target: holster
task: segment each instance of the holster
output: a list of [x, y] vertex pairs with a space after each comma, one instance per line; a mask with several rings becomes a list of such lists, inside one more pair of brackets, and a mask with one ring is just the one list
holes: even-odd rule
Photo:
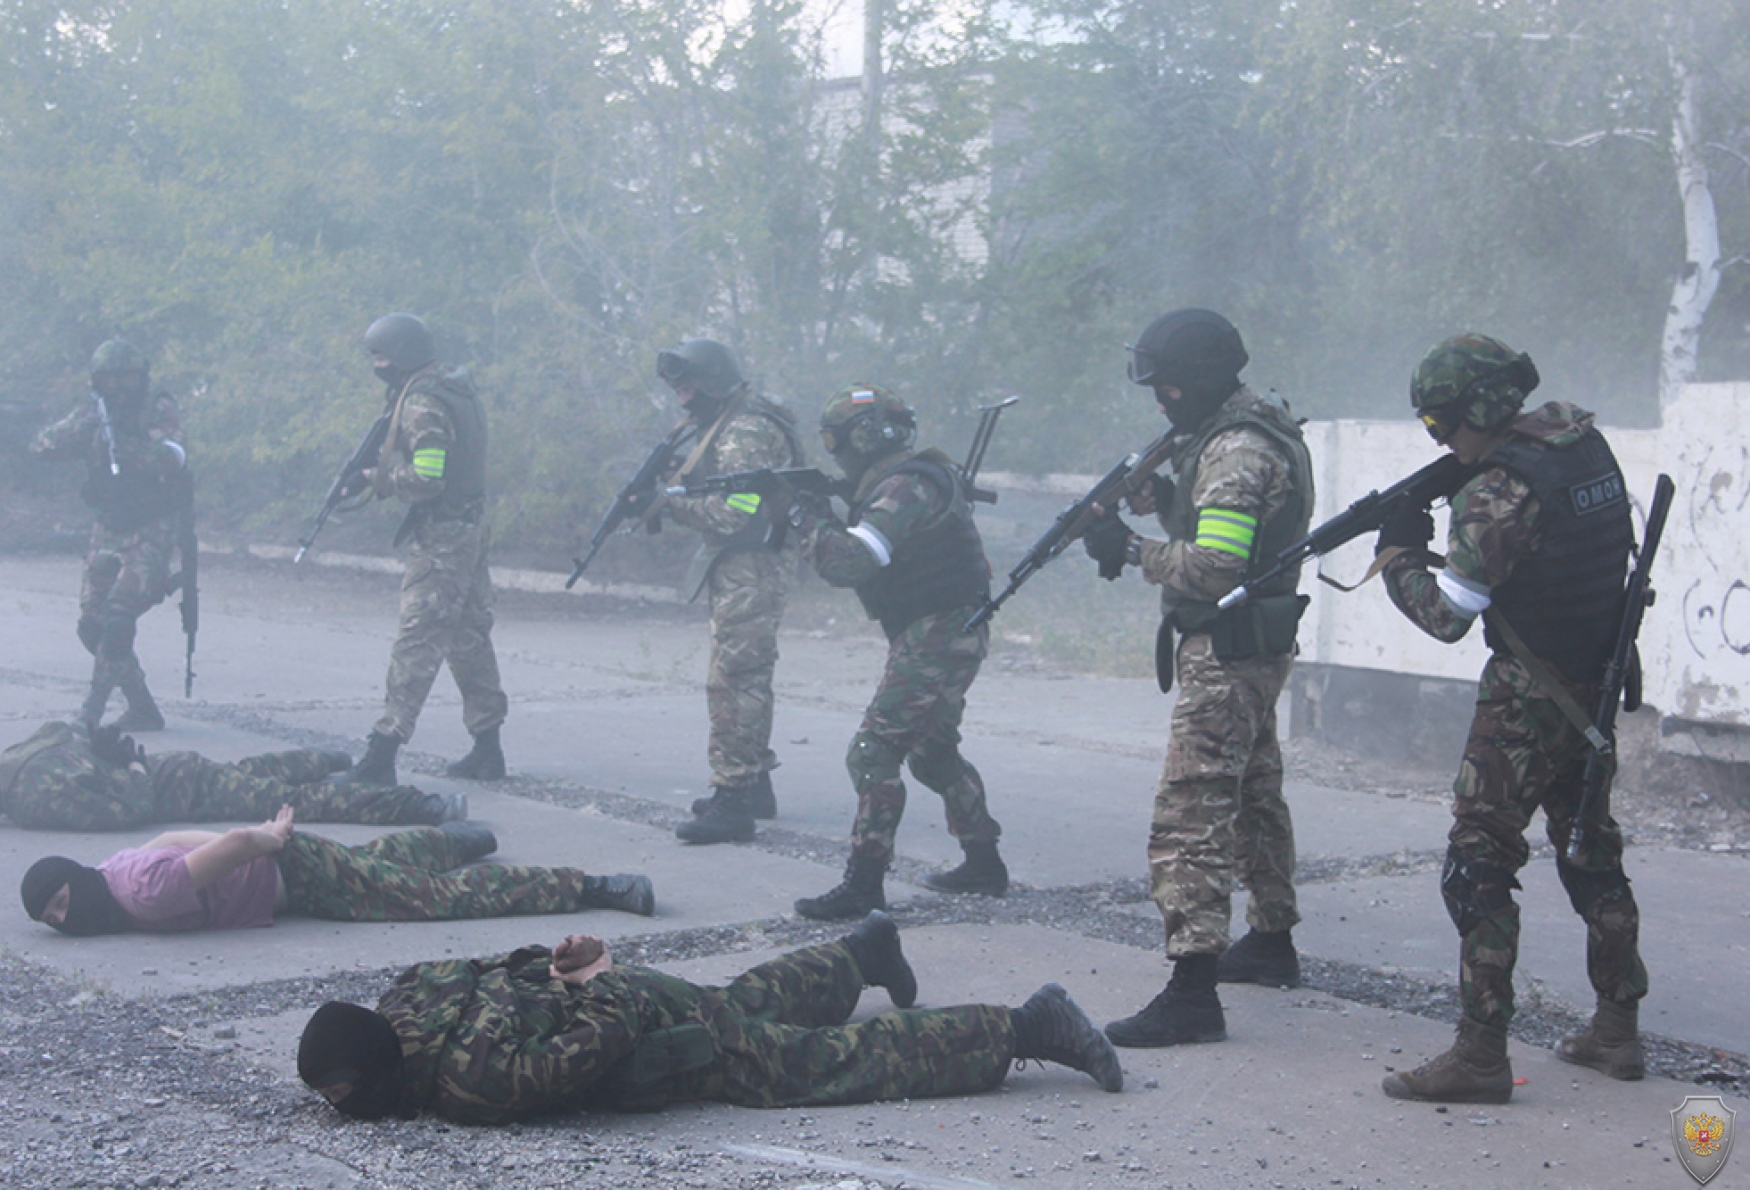
[[[1242, 661], [1262, 657], [1279, 657], [1295, 652], [1298, 623], [1310, 601], [1309, 595], [1289, 594], [1253, 598], [1233, 608], [1218, 611], [1213, 604], [1192, 608], [1179, 608], [1171, 619], [1185, 636], [1205, 631], [1210, 635], [1213, 654], [1221, 661]], [[1160, 661], [1160, 647], [1157, 639], [1157, 668]]]

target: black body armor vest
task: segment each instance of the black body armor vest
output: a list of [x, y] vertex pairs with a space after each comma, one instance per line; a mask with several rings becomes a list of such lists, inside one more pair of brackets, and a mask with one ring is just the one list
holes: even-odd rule
[[[1608, 444], [1596, 429], [1588, 429], [1575, 443], [1558, 448], [1532, 438], [1515, 437], [1489, 455], [1485, 465], [1502, 468], [1527, 483], [1538, 500], [1540, 546], [1533, 556], [1520, 562], [1508, 581], [1493, 589], [1491, 612], [1506, 618], [1536, 657], [1556, 667], [1568, 680], [1588, 684], [1598, 681], [1612, 650], [1622, 614], [1628, 557], [1634, 538], [1625, 482]], [[1485, 640], [1496, 652], [1509, 652], [1506, 642], [1485, 620]]]
[[[886, 474], [918, 474], [950, 497], [944, 511], [896, 548], [890, 563], [855, 589], [869, 617], [879, 622], [890, 641], [917, 619], [983, 603], [990, 594], [990, 569], [957, 468], [938, 451], [928, 450], [907, 460]], [[856, 526], [872, 499], [872, 492], [852, 508], [847, 524]]]

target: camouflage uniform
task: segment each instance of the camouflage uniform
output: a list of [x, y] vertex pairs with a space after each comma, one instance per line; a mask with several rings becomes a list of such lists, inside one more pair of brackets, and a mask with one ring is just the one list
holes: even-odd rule
[[[400, 975], [376, 1006], [401, 1037], [409, 1105], [466, 1124], [498, 1124], [549, 1113], [585, 1110], [651, 1110], [676, 1101], [712, 1100], [752, 1107], [812, 1106], [976, 1093], [1000, 1086], [1016, 1045], [1008, 1009], [989, 1006], [888, 1012], [848, 1026], [865, 981], [843, 942], [805, 948], [752, 969], [722, 988], [703, 988], [645, 968], [617, 964], [580, 988], [549, 977], [549, 950], [531, 946], [499, 958], [419, 964]], [[644, 1075], [636, 1052], [663, 1049], [666, 1029], [702, 1025], [711, 1043], [701, 1065], [674, 1073], [660, 1068]]]
[[[1589, 749], [1583, 737], [1509, 649], [1496, 648], [1482, 672], [1475, 713], [1455, 786], [1447, 876], [1459, 864], [1489, 911], [1461, 924], [1461, 994], [1465, 1015], [1482, 1024], [1505, 1027], [1513, 1015], [1513, 974], [1518, 947], [1519, 911], [1510, 894], [1530, 853], [1523, 835], [1536, 809], [1545, 811], [1547, 835], [1558, 855], [1558, 872], [1587, 924], [1587, 972], [1600, 1000], [1632, 1006], [1647, 992], [1648, 976], [1638, 952], [1638, 908], [1622, 869], [1622, 833], [1608, 814], [1586, 836], [1590, 845], [1574, 864], [1565, 859]], [[1453, 499], [1444, 581], [1430, 572], [1424, 559], [1411, 551], [1393, 556], [1383, 571], [1391, 599], [1415, 624], [1436, 639], [1452, 643], [1465, 635], [1479, 612], [1457, 607], [1441, 588], [1496, 593], [1540, 548], [1540, 504], [1523, 477], [1486, 465]], [[1512, 433], [1560, 448], [1578, 441], [1593, 425], [1593, 415], [1572, 405], [1552, 402], [1512, 423]], [[1597, 688], [1585, 681], [1567, 685], [1580, 707], [1594, 706]]]
[[331, 773], [326, 754], [311, 750], [288, 751], [247, 758], [233, 765], [213, 762], [191, 751], [150, 755], [141, 766], [113, 764], [94, 757], [83, 726], [52, 722], [0, 755], [0, 808], [18, 827], [84, 831], [123, 830], [160, 822], [256, 821], [272, 817], [281, 805], [293, 805], [299, 821], [399, 825], [433, 821], [429, 796], [414, 788], [342, 789], [322, 780]]
[[[417, 371], [391, 400], [399, 403], [374, 481], [378, 498], [395, 497], [412, 506], [396, 539], [409, 547], [401, 592], [398, 633], [392, 649], [386, 684], [385, 712], [373, 730], [404, 744], [410, 739], [437, 673], [446, 662], [462, 696], [464, 725], [474, 737], [501, 726], [508, 708], [490, 635], [494, 600], [488, 562], [491, 531], [484, 514], [484, 491], [459, 500], [449, 488], [459, 480], [450, 470], [469, 451], [477, 452], [482, 470], [486, 446], [484, 416], [464, 371], [433, 363]], [[439, 390], [464, 394], [478, 415], [478, 442], [463, 443], [454, 412]]]
[[[1168, 958], [1219, 954], [1228, 946], [1232, 891], [1236, 881], [1250, 893], [1246, 920], [1260, 934], [1288, 930], [1299, 921], [1293, 878], [1295, 858], [1292, 823], [1282, 789], [1283, 773], [1274, 709], [1292, 663], [1292, 653], [1228, 661], [1216, 657], [1211, 632], [1186, 625], [1178, 604], [1215, 601], [1241, 583], [1264, 536], [1287, 515], [1303, 527], [1312, 503], [1310, 474], [1297, 492], [1294, 463], [1280, 443], [1243, 423], [1207, 436], [1192, 434], [1172, 464], [1179, 475], [1195, 467], [1193, 490], [1178, 492], [1174, 501], [1189, 500], [1189, 509], [1158, 509], [1162, 525], [1181, 530], [1173, 540], [1143, 540], [1139, 559], [1145, 580], [1163, 587], [1163, 607], [1186, 630], [1175, 659], [1179, 694], [1172, 710], [1170, 741], [1155, 799], [1148, 849], [1152, 894], [1164, 918]], [[1212, 423], [1244, 411], [1260, 401], [1244, 385], [1215, 413]], [[1237, 519], [1251, 525], [1237, 544], [1227, 528]]]
[[184, 431], [177, 401], [160, 391], [135, 404], [111, 400], [111, 428], [120, 476], [110, 475], [110, 456], [94, 401], [87, 402], [59, 421], [43, 429], [31, 444], [30, 453], [43, 459], [83, 459], [89, 473], [83, 494], [97, 510], [82, 579], [77, 637], [94, 658], [93, 685], [106, 692], [119, 686], [134, 704], [142, 703], [146, 681], [133, 647], [134, 621], [169, 594], [174, 559], [187, 507]]
[[433, 921], [576, 912], [600, 904], [589, 874], [576, 868], [486, 864], [461, 867], [470, 858], [461, 836], [436, 829], [419, 829], [390, 833], [361, 846], [349, 847], [306, 833], [294, 833], [276, 857], [290, 912], [335, 921]]
[[[889, 650], [882, 678], [848, 750], [847, 763], [859, 801], [852, 832], [852, 858], [884, 870], [891, 859], [906, 799], [900, 764], [908, 763], [914, 777], [942, 797], [949, 833], [961, 842], [996, 842], [1002, 828], [988, 811], [982, 777], [959, 751], [966, 696], [988, 652], [989, 625], [967, 634], [962, 628], [980, 604], [977, 598], [962, 606], [883, 627], [889, 629]], [[863, 508], [853, 528], [826, 517], [811, 524], [806, 549], [816, 571], [832, 586], [862, 588], [884, 568], [869, 546], [869, 534], [875, 535], [891, 558], [926, 527], [939, 521], [955, 495], [917, 472], [899, 470], [914, 458], [935, 456], [939, 464], [948, 462], [937, 452], [907, 453], [877, 463], [862, 479], [853, 504]], [[988, 566], [980, 548], [974, 563], [985, 575], [988, 596]]]
[[[708, 758], [713, 786], [745, 787], [779, 764], [770, 746], [773, 711], [772, 681], [778, 655], [777, 636], [797, 559], [793, 544], [774, 551], [766, 543], [770, 522], [761, 512], [759, 495], [745, 494], [667, 498], [661, 510], [681, 526], [699, 531], [704, 540], [685, 584], [690, 599], [708, 589], [712, 645], [706, 681], [709, 726]], [[689, 474], [704, 477], [738, 471], [799, 466], [803, 460], [790, 413], [764, 397], [734, 397], [720, 418], [727, 418]]]

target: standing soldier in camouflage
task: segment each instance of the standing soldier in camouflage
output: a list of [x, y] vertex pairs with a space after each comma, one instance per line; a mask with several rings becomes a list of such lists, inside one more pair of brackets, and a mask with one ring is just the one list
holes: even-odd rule
[[69, 935], [82, 936], [133, 931], [167, 933], [271, 926], [281, 910], [326, 920], [364, 922], [462, 920], [518, 915], [565, 913], [603, 907], [651, 917], [655, 901], [650, 881], [642, 875], [592, 876], [579, 869], [472, 863], [496, 851], [496, 837], [479, 823], [457, 822], [389, 834], [351, 848], [293, 829], [293, 809], [286, 805], [268, 822], [219, 834], [205, 831], [168, 831], [139, 848], [122, 850], [94, 869], [59, 855], [38, 860], [25, 874], [20, 893], [27, 915]]
[[[695, 818], [678, 826], [677, 837], [699, 845], [753, 839], [756, 818], [773, 818], [777, 810], [769, 772], [779, 763], [770, 745], [773, 714], [772, 680], [778, 655], [777, 636], [797, 555], [758, 494], [663, 497], [658, 510], [682, 526], [699, 531], [703, 541], [683, 585], [690, 601], [709, 591], [711, 649], [706, 685], [712, 794], [694, 803]], [[803, 455], [792, 414], [773, 400], [752, 392], [731, 349], [712, 339], [694, 338], [658, 355], [657, 375], [673, 389], [696, 429], [693, 445], [671, 482], [732, 472], [801, 466]]]
[[188, 473], [182, 421], [176, 401], [165, 392], [150, 393], [148, 361], [141, 351], [127, 340], [111, 339], [98, 347], [90, 362], [91, 401], [42, 431], [29, 448], [37, 458], [84, 460], [88, 475], [81, 493], [97, 512], [82, 582], [77, 637], [94, 658], [91, 684], [80, 717], [92, 727], [100, 722], [111, 692], [119, 686], [128, 704], [115, 726], [126, 732], [162, 731], [165, 722], [148, 688], [134, 646], [138, 617], [164, 599], [173, 587], [171, 567], [185, 521], [192, 513], [192, 482]]
[[942, 797], [949, 831], [961, 844], [965, 858], [957, 868], [926, 877], [927, 886], [947, 892], [1004, 896], [1009, 876], [997, 848], [1001, 828], [988, 812], [981, 775], [958, 751], [966, 696], [988, 650], [989, 626], [965, 633], [964, 624], [989, 596], [990, 570], [958, 467], [938, 449], [915, 450], [916, 416], [907, 404], [885, 389], [859, 383], [831, 397], [820, 420], [823, 443], [853, 486], [847, 523], [840, 523], [828, 509], [796, 503], [791, 520], [802, 531], [807, 555], [820, 575], [833, 586], [854, 588], [870, 618], [879, 621], [890, 643], [885, 671], [846, 757], [858, 804], [844, 881], [825, 894], [795, 902], [798, 914], [822, 920], [853, 919], [885, 905], [883, 885], [906, 799], [900, 766], [908, 762], [913, 776]]
[[409, 507], [394, 541], [409, 551], [401, 590], [399, 630], [391, 651], [384, 713], [369, 735], [365, 755], [341, 784], [396, 785], [396, 753], [411, 737], [436, 675], [446, 662], [462, 696], [464, 724], [474, 740], [471, 752], [445, 769], [447, 776], [493, 781], [506, 775], [499, 733], [508, 708], [491, 639], [494, 597], [489, 568], [490, 526], [485, 516], [487, 428], [482, 404], [466, 371], [438, 363], [434, 340], [421, 319], [396, 312], [377, 319], [365, 333], [364, 344], [376, 374], [385, 382], [390, 425], [379, 461], [368, 474], [377, 499], [398, 498]]
[[1416, 366], [1411, 401], [1434, 440], [1479, 470], [1452, 499], [1447, 556], [1437, 574], [1430, 571], [1433, 519], [1425, 509], [1404, 508], [1381, 528], [1378, 541], [1390, 598], [1413, 623], [1439, 641], [1456, 642], [1480, 615], [1490, 651], [1458, 777], [1441, 892], [1460, 935], [1461, 1017], [1454, 1046], [1415, 1070], [1386, 1077], [1383, 1090], [1393, 1098], [1453, 1102], [1506, 1103], [1514, 1088], [1506, 1047], [1519, 928], [1516, 873], [1529, 859], [1523, 831], [1541, 806], [1561, 882], [1587, 927], [1587, 971], [1598, 1001], [1591, 1025], [1559, 1043], [1558, 1057], [1620, 1079], [1641, 1079], [1645, 1064], [1638, 1036], [1638, 1003], [1648, 990], [1648, 976], [1638, 951], [1638, 908], [1622, 866], [1622, 833], [1608, 814], [1586, 832], [1584, 853], [1571, 862], [1566, 853], [1581, 795], [1588, 745], [1582, 731], [1615, 642], [1633, 534], [1625, 486], [1615, 458], [1588, 411], [1558, 401], [1521, 415], [1522, 404], [1540, 380], [1529, 357], [1488, 336], [1466, 333], [1439, 344]]
[[[1160, 476], [1131, 502], [1132, 512], [1157, 514], [1169, 540], [1147, 540], [1129, 531], [1113, 510], [1083, 539], [1104, 578], [1115, 579], [1128, 563], [1162, 589], [1163, 623], [1156, 644], [1157, 677], [1164, 692], [1178, 679], [1168, 751], [1156, 795], [1148, 849], [1152, 894], [1163, 916], [1173, 973], [1165, 989], [1137, 1014], [1107, 1025], [1107, 1035], [1119, 1046], [1157, 1047], [1226, 1039], [1217, 981], [1296, 986], [1301, 976], [1290, 930], [1299, 919], [1293, 882], [1294, 842], [1276, 731], [1275, 706], [1291, 666], [1296, 626], [1307, 600], [1295, 594], [1298, 570], [1261, 589], [1244, 606], [1221, 612], [1215, 602], [1244, 581], [1250, 568], [1306, 534], [1314, 501], [1311, 465], [1298, 424], [1280, 398], [1256, 396], [1237, 376], [1249, 359], [1237, 330], [1221, 314], [1185, 308], [1154, 320], [1131, 349], [1130, 380], [1151, 388], [1179, 440], [1170, 461], [1176, 482]], [[1229, 949], [1232, 892], [1236, 881], [1249, 892], [1248, 934]]]
[[[616, 964], [599, 938], [573, 934], [552, 950], [532, 945], [497, 958], [423, 963], [401, 973], [373, 1010], [332, 1000], [313, 1014], [299, 1042], [300, 1077], [342, 1113], [356, 1118], [413, 1117], [425, 1110], [462, 1124], [502, 1124], [559, 1112], [656, 1110], [669, 1103], [704, 1100], [764, 1108], [842, 1104], [979, 1093], [1000, 1086], [1012, 1061], [1046, 1060], [1088, 1073], [1107, 1091], [1121, 1091], [1123, 1075], [1116, 1053], [1060, 985], [1048, 984], [1016, 1010], [986, 1005], [915, 1011], [916, 982], [891, 919], [876, 912], [840, 941], [801, 949], [747, 971], [724, 988], [704, 988], [646, 968]], [[883, 987], [898, 1010], [846, 1025], [866, 986]]]
[[250, 821], [272, 815], [280, 805], [291, 805], [302, 821], [386, 825], [436, 824], [466, 817], [466, 796], [428, 794], [410, 786], [359, 788], [337, 786], [325, 778], [351, 767], [351, 758], [343, 752], [296, 750], [249, 757], [235, 764], [217, 763], [191, 751], [151, 755], [112, 726], [88, 730], [84, 724], [50, 723], [0, 755], [0, 810], [16, 825], [28, 828], [92, 832], [130, 829], [158, 822]]

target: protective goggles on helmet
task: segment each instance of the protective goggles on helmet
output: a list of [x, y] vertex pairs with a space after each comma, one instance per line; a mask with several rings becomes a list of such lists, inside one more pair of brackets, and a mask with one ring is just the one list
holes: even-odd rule
[[659, 351], [657, 362], [657, 373], [660, 379], [672, 385], [684, 381], [691, 370], [691, 363], [678, 352], [667, 350]]
[[1159, 369], [1150, 353], [1132, 344], [1126, 344], [1126, 350], [1131, 354], [1127, 364], [1127, 375], [1132, 383], [1147, 386], [1156, 386], [1162, 383]]
[[1431, 437], [1437, 444], [1445, 445], [1457, 430], [1460, 423], [1456, 417], [1445, 416], [1443, 411], [1422, 413], [1419, 417]]
[[839, 424], [830, 426], [821, 426], [820, 433], [822, 443], [829, 454], [837, 454], [844, 450], [851, 449], [853, 435], [858, 428], [870, 422], [877, 414], [878, 410], [866, 410]]

